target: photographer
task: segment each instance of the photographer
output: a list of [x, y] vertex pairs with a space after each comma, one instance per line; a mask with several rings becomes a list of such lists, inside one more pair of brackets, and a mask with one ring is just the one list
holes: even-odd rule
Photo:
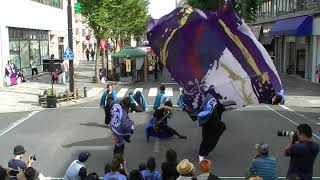
[[263, 178], [265, 180], [276, 180], [277, 178], [277, 163], [275, 158], [270, 156], [269, 155], [269, 145], [264, 143], [255, 144], [256, 154], [253, 160], [252, 161], [250, 169], [250, 175], [258, 176]]
[[14, 147], [14, 158], [9, 161], [8, 163], [8, 167], [18, 171], [19, 168], [23, 170], [27, 169], [27, 167], [31, 167], [33, 162], [34, 162], [35, 158], [35, 156], [29, 156], [28, 160], [26, 161], [21, 160], [26, 151], [25, 150], [23, 146], [19, 145], [18, 145]]
[[304, 180], [311, 180], [313, 175], [313, 168], [314, 162], [318, 154], [319, 150], [319, 144], [316, 143], [312, 141], [312, 130], [310, 126], [306, 124], [300, 124], [297, 128], [297, 142], [295, 142], [294, 137], [290, 136], [289, 144], [285, 147], [284, 152], [285, 157], [290, 157], [290, 163], [287, 174], [287, 177], [297, 176]]

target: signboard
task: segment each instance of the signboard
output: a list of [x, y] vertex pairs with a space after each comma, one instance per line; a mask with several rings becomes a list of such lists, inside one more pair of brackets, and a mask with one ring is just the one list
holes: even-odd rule
[[74, 54], [68, 46], [63, 54], [63, 59], [66, 60], [74, 60]]
[[126, 64], [126, 72], [131, 72], [131, 60], [129, 59], [127, 59], [125, 60]]

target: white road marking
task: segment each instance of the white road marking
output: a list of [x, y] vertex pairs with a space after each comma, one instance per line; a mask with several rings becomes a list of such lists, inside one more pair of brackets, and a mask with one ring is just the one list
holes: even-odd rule
[[142, 94], [143, 88], [135, 88], [134, 92], [132, 93], [137, 93], [135, 92], [140, 91]]
[[295, 111], [292, 110], [288, 107], [284, 105], [280, 105], [280, 107], [282, 107], [283, 109], [293, 112]]
[[173, 89], [171, 88], [166, 88], [165, 90], [165, 94], [168, 96], [172, 97], [173, 95]]
[[153, 97], [151, 96], [156, 96], [157, 94], [157, 92], [158, 88], [150, 88], [148, 95], [148, 96]]
[[40, 110], [38, 111], [34, 111], [30, 113], [24, 117], [16, 121], [16, 122], [12, 124], [7, 128], [1, 131], [0, 137], [2, 136], [14, 128], [28, 119], [36, 114], [40, 112]]
[[126, 94], [128, 90], [128, 88], [121, 88], [119, 92], [117, 93], [117, 97], [120, 98], [124, 97], [125, 93]]
[[[299, 124], [287, 117], [283, 115], [275, 110], [268, 106], [267, 107], [267, 108], [280, 116], [292, 123], [297, 126], [299, 125]], [[313, 132], [313, 136], [320, 140], [320, 137], [314, 133]]]
[[93, 97], [99, 95], [103, 89], [104, 88], [94, 88], [90, 89], [87, 93], [87, 97], [90, 97], [88, 98]]
[[309, 103], [314, 104], [320, 104], [320, 100], [307, 100]]

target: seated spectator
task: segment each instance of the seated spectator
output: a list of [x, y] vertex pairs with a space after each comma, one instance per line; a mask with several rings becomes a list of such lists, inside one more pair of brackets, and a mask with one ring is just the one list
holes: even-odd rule
[[115, 180], [113, 179], [122, 180], [126, 180], [127, 178], [127, 177], [121, 174], [120, 171], [120, 163], [118, 159], [113, 159], [111, 165], [111, 170], [113, 171], [107, 174], [105, 174], [103, 179], [106, 180]]
[[144, 163], [140, 163], [139, 168], [139, 170], [140, 172], [147, 169], [146, 164]]
[[142, 92], [138, 91], [135, 93], [130, 94], [131, 103], [132, 105], [131, 110], [136, 112], [140, 112], [147, 111], [147, 106], [144, 96], [140, 93]]
[[106, 163], [104, 170], [105, 174], [112, 172], [111, 171], [111, 165], [108, 163]]
[[209, 160], [205, 159], [201, 161], [200, 160], [199, 167], [201, 171], [201, 173], [197, 178], [197, 180], [220, 180], [220, 178], [215, 175], [211, 173], [212, 162]]
[[119, 172], [125, 176], [128, 177], [129, 174], [128, 169], [127, 170], [125, 163], [126, 165], [126, 162], [123, 157], [123, 155], [119, 154], [115, 154], [114, 159], [117, 159], [120, 163], [120, 168]]
[[265, 180], [273, 180], [277, 179], [277, 163], [275, 158], [269, 156], [269, 145], [264, 143], [260, 143], [255, 145], [256, 155], [252, 161], [250, 169], [250, 174], [252, 174], [256, 176], [259, 176]]
[[171, 149], [166, 152], [166, 162], [162, 163], [161, 169], [162, 171], [162, 178], [168, 180], [174, 180], [179, 177], [179, 174], [176, 169], [177, 165], [178, 165], [177, 160], [177, 153], [173, 150]]
[[0, 167], [0, 180], [6, 180], [8, 177], [7, 170], [1, 166]]
[[24, 170], [28, 167], [32, 167], [31, 166], [34, 161], [32, 157], [33, 156], [29, 156], [28, 160], [26, 162], [21, 160], [26, 151], [22, 145], [18, 145], [14, 147], [14, 158], [9, 161], [8, 163], [8, 167], [12, 169], [17, 171], [19, 168], [23, 170]]
[[32, 167], [28, 167], [28, 168], [23, 171], [25, 172], [23, 172], [26, 179], [27, 180], [46, 180], [46, 178], [40, 173]]
[[99, 177], [97, 173], [94, 172], [89, 174], [88, 175], [85, 179], [86, 180], [99, 180]]
[[137, 169], [135, 169], [131, 171], [128, 179], [131, 180], [143, 180], [143, 178], [139, 170]]
[[156, 166], [155, 158], [153, 157], [152, 157], [148, 159], [147, 164], [147, 169], [142, 171], [141, 172], [142, 175], [144, 180], [161, 180], [161, 176], [159, 172], [155, 170]]
[[90, 153], [88, 152], [81, 152], [78, 157], [78, 159], [73, 161], [69, 166], [64, 176], [64, 180], [77, 180], [81, 179], [81, 180], [85, 179], [87, 175], [87, 171], [85, 166], [85, 162], [87, 161], [90, 156]]
[[176, 168], [178, 173], [179, 173], [179, 178], [178, 176], [177, 180], [196, 180], [196, 178], [194, 178], [195, 174], [195, 168], [193, 164], [194, 163], [192, 163], [187, 159], [182, 160], [179, 164], [178, 164]]
[[250, 177], [249, 180], [264, 180], [264, 179], [258, 176], [253, 176], [255, 177]]
[[288, 137], [290, 138], [289, 142], [285, 148], [284, 152], [285, 156], [290, 157], [290, 163], [287, 174], [287, 177], [297, 176], [301, 178], [302, 179], [312, 179], [313, 173], [313, 168], [315, 160], [319, 152], [319, 144], [316, 142], [312, 141], [312, 136], [313, 134], [312, 129], [309, 125], [305, 124], [302, 124], [298, 125], [297, 130], [298, 142], [295, 142], [292, 137]]

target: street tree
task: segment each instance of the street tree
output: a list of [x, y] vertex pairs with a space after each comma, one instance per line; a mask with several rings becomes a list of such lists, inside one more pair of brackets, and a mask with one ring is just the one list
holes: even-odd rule
[[[255, 20], [257, 11], [259, 6], [262, 2], [262, 0], [234, 0], [234, 8], [237, 13], [240, 13], [242, 9], [244, 4], [246, 5], [245, 10], [246, 8], [246, 13], [241, 15], [243, 16], [243, 18], [248, 22], [252, 22]], [[188, 3], [192, 6], [199, 9], [204, 10], [216, 10], [220, 7], [225, 3], [225, 0], [188, 0]]]

